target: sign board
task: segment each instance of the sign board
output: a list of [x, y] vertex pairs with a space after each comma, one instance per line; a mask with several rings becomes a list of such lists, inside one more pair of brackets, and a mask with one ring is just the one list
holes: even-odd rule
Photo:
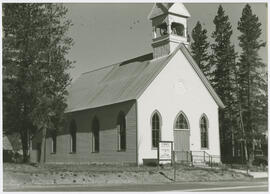
[[158, 145], [158, 159], [159, 163], [161, 161], [168, 161], [172, 162], [172, 156], [173, 146], [173, 142], [171, 141], [160, 141]]

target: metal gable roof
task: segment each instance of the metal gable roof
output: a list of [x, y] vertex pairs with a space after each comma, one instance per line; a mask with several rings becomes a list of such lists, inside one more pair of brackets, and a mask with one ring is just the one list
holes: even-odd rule
[[190, 14], [183, 4], [184, 3], [155, 3], [149, 15], [148, 14], [148, 19], [152, 19], [161, 15], [165, 14], [170, 13], [183, 16], [188, 18], [189, 16], [190, 18]]
[[153, 59], [153, 55], [149, 54], [119, 63], [115, 64], [92, 71], [84, 73], [73, 83], [69, 89], [69, 94], [67, 100], [68, 107], [65, 113], [78, 111], [113, 104], [130, 100], [138, 99], [139, 97], [162, 70], [179, 49], [184, 54], [218, 105], [222, 108], [225, 107], [197, 65], [184, 45], [180, 44], [175, 50], [174, 52], [169, 55], [155, 59]]
[[72, 112], [92, 108], [113, 104], [130, 100], [137, 98], [141, 91], [148, 82], [155, 72], [159, 71], [166, 63], [168, 56], [156, 59], [152, 59], [152, 53], [147, 55], [146, 55], [132, 59], [127, 61], [102, 68], [92, 71], [84, 73], [73, 83], [69, 89], [69, 94], [67, 100], [68, 106], [66, 112]]

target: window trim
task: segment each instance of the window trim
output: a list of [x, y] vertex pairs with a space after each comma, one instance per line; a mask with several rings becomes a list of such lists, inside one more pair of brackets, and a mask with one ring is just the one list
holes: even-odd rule
[[[116, 126], [117, 140], [117, 152], [125, 152], [127, 149], [127, 136], [126, 134], [127, 130], [126, 113], [125, 115], [124, 111], [120, 111], [118, 114], [116, 122]], [[121, 149], [121, 135], [120, 131], [121, 125], [119, 123], [119, 119], [121, 119], [124, 118], [125, 134], [125, 148], [123, 149]], [[123, 118], [120, 118], [121, 117]]]
[[[185, 30], [185, 26], [181, 23], [176, 22], [172, 22], [170, 25], [171, 34], [176, 36], [183, 37], [185, 38], [186, 36]], [[176, 33], [173, 33], [173, 25], [177, 26], [181, 26], [183, 28], [182, 31], [183, 35], [178, 35], [176, 30]]]
[[[51, 137], [51, 154], [56, 154], [57, 148], [57, 136], [56, 132], [52, 132]], [[54, 144], [55, 146], [55, 151], [54, 148]], [[54, 138], [55, 136], [55, 140], [54, 142]]]
[[[70, 125], [69, 129], [69, 133], [70, 141], [69, 139], [70, 143], [69, 143], [70, 145], [70, 154], [75, 154], [77, 151], [77, 140], [76, 142], [77, 136], [77, 125], [75, 119], [72, 119]], [[73, 142], [74, 144], [73, 139], [73, 132], [75, 136], [75, 152], [73, 149]]]
[[162, 117], [159, 111], [157, 109], [153, 111], [150, 118], [150, 125], [151, 133], [150, 131], [151, 135], [150, 134], [151, 138], [151, 150], [157, 150], [158, 148], [158, 146], [156, 147], [153, 146], [153, 142], [152, 131], [153, 131], [152, 126], [152, 121], [153, 117], [157, 112], [157, 114], [159, 118], [159, 141], [163, 140], [162, 139], [162, 134], [161, 136], [162, 132], [161, 134], [162, 128]]
[[[164, 22], [160, 22], [162, 23], [156, 25], [155, 27], [154, 25], [154, 38], [164, 37], [165, 36], [169, 35], [169, 26], [165, 20]], [[162, 30], [164, 30], [163, 32], [162, 34]]]
[[190, 131], [190, 129], [178, 129], [174, 128], [173, 130], [178, 131]]
[[[182, 111], [179, 111], [174, 120], [173, 127], [174, 130], [177, 130], [190, 131], [190, 124], [188, 118], [185, 113], [181, 110]], [[182, 114], [186, 120], [188, 128], [186, 129], [180, 129], [176, 128], [176, 124], [178, 117]]]
[[[97, 116], [94, 116], [92, 120], [91, 133], [92, 139], [91, 137], [92, 142], [91, 140], [92, 145], [92, 149], [91, 153], [100, 153], [100, 124], [99, 120]], [[94, 124], [95, 120], [98, 124], [98, 150], [96, 150], [95, 143], [95, 137], [93, 129], [94, 128]]]
[[[200, 118], [199, 121], [200, 135], [200, 144], [201, 150], [209, 150], [209, 121], [207, 115], [204, 113], [203, 113]], [[202, 134], [201, 129], [201, 121], [203, 117], [205, 118], [207, 127], [206, 128], [207, 132], [206, 130], [207, 137], [206, 139], [207, 141], [207, 145], [206, 147], [202, 147], [202, 137], [201, 132]]]

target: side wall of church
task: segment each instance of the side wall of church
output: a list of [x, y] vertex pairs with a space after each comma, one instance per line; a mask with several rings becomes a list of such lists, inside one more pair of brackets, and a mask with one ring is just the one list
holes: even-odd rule
[[[139, 163], [143, 163], [143, 159], [152, 158], [157, 158], [157, 149], [152, 147], [151, 117], [155, 111], [158, 111], [161, 116], [161, 141], [174, 141], [173, 133], [174, 129], [174, 122], [177, 115], [180, 111], [184, 112], [190, 125], [190, 150], [195, 151], [205, 151], [210, 154], [220, 156], [219, 128], [218, 117], [218, 107], [213, 98], [189, 62], [181, 51], [178, 51], [168, 64], [164, 68], [155, 79], [148, 87], [144, 93], [139, 97], [137, 106], [138, 114], [138, 153]], [[200, 119], [203, 114], [207, 116], [209, 124], [208, 133], [208, 139], [209, 145], [207, 149], [201, 147], [200, 124]]]
[[[136, 118], [136, 100], [126, 102], [92, 109], [70, 113], [68, 115], [68, 121], [66, 126], [63, 130], [58, 132], [56, 153], [52, 153], [52, 138], [48, 135], [46, 142], [46, 163], [112, 163], [137, 163], [136, 152], [136, 131], [137, 127]], [[118, 151], [118, 147], [117, 118], [120, 111], [125, 112], [126, 124], [126, 151]], [[92, 149], [92, 135], [91, 128], [93, 119], [95, 116], [98, 118], [100, 127], [99, 139], [100, 143], [100, 150], [98, 153], [94, 153]], [[70, 122], [73, 118], [75, 120], [77, 127], [76, 139], [77, 143], [76, 149], [76, 153], [71, 153], [71, 145], [69, 129]]]

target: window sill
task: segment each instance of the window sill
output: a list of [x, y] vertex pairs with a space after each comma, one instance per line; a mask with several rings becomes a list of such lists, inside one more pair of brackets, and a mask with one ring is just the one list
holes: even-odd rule
[[54, 155], [56, 154], [56, 152], [52, 152], [49, 154]]
[[124, 150], [117, 150], [117, 152], [126, 152], [126, 149], [122, 149]]
[[100, 152], [98, 151], [93, 151], [90, 153], [97, 154]]
[[209, 148], [207, 147], [201, 147], [201, 150], [209, 150]]
[[71, 152], [68, 154], [76, 154], [76, 152]]
[[190, 131], [190, 129], [173, 129], [176, 131]]

